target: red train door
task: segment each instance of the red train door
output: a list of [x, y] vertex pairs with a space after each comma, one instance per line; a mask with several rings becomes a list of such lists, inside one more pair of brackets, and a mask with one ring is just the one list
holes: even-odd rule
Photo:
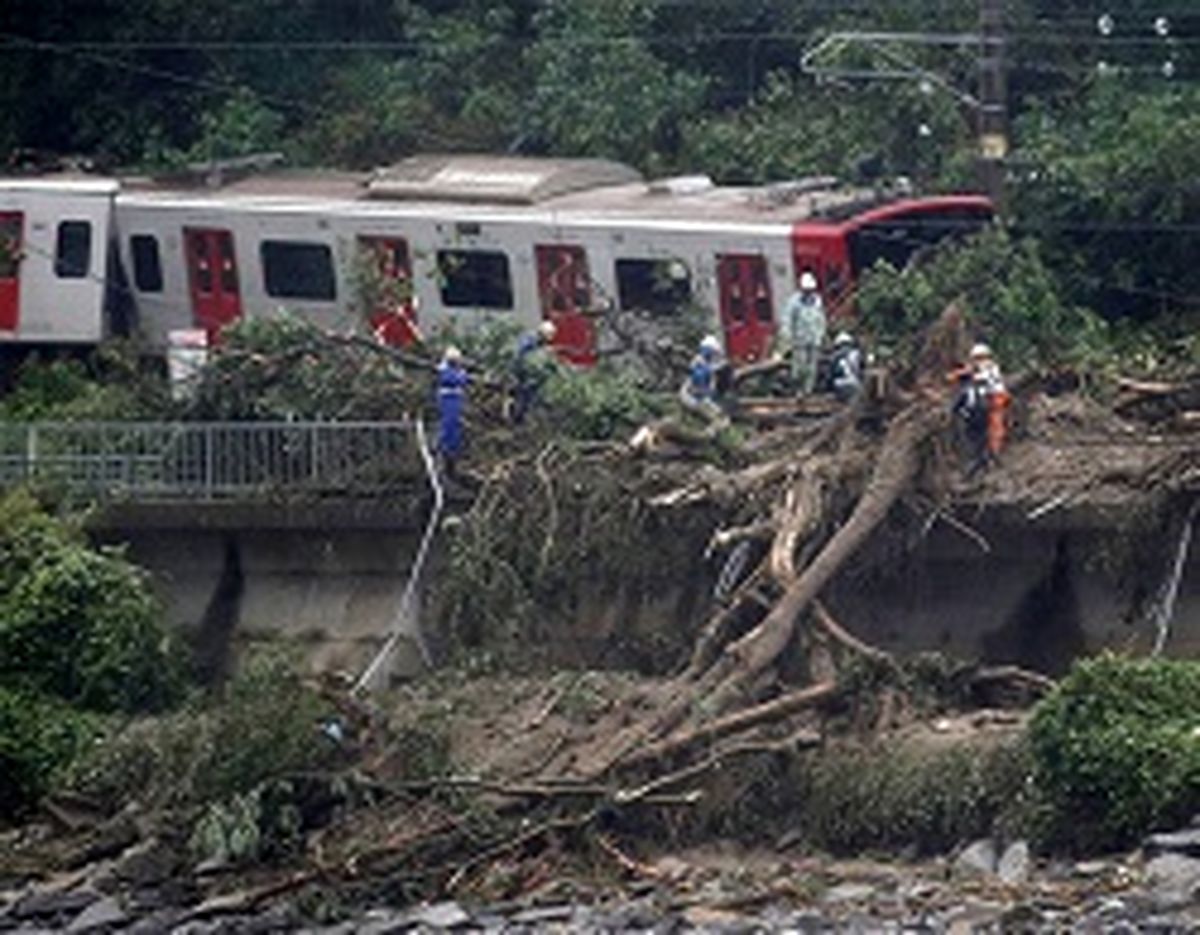
[[372, 332], [381, 343], [391, 346], [406, 347], [418, 340], [417, 313], [412, 289], [410, 256], [407, 242], [404, 238], [365, 236], [359, 236], [359, 247], [373, 263], [378, 279], [371, 282], [368, 299], [374, 307], [368, 311], [368, 319]]
[[23, 238], [23, 212], [0, 212], [0, 331], [16, 332], [19, 326], [20, 272]]
[[209, 332], [210, 338], [215, 338], [224, 326], [239, 319], [242, 313], [238, 274], [232, 234], [228, 230], [184, 228], [185, 255], [188, 269], [194, 323]]
[[591, 283], [586, 255], [582, 246], [557, 244], [535, 246], [540, 301], [543, 318], [556, 325], [555, 346], [560, 357], [575, 364], [592, 365], [597, 361], [595, 324], [586, 314], [591, 304]]
[[766, 260], [763, 256], [742, 254], [724, 254], [718, 256], [718, 275], [720, 310], [727, 354], [733, 361], [746, 362], [762, 359], [769, 353], [773, 336], [776, 330]]

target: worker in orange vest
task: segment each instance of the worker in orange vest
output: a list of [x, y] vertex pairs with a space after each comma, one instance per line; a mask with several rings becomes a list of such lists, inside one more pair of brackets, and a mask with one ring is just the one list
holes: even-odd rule
[[1007, 431], [1006, 418], [1011, 399], [991, 350], [986, 344], [978, 343], [971, 348], [969, 366], [957, 370], [950, 377], [958, 383], [958, 391], [953, 408], [954, 413], [961, 418], [971, 457], [968, 476], [983, 469], [996, 460], [1003, 447]]

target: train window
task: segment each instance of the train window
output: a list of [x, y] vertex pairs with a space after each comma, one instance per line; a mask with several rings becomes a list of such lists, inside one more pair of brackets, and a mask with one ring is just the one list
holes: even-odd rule
[[74, 220], [59, 222], [57, 229], [54, 269], [58, 278], [85, 278], [88, 274], [90, 265], [91, 239], [92, 230], [90, 222]]
[[513, 293], [507, 256], [503, 252], [470, 250], [443, 250], [438, 252], [437, 260], [441, 283], [441, 302], [448, 307], [475, 307], [497, 309], [511, 309], [513, 305]]
[[153, 293], [161, 292], [163, 288], [163, 276], [158, 241], [156, 237], [151, 235], [132, 235], [129, 242], [132, 259], [134, 281], [138, 292]]
[[867, 224], [851, 232], [848, 238], [852, 265], [856, 274], [872, 267], [880, 260], [884, 260], [897, 270], [901, 270], [918, 251], [936, 244], [949, 237], [967, 235], [978, 230], [988, 222], [990, 215], [987, 211], [975, 208], [949, 208], [936, 211], [916, 211], [899, 213], [887, 219]]
[[622, 310], [638, 310], [657, 315], [674, 313], [691, 301], [692, 293], [690, 273], [686, 265], [679, 260], [657, 259], [620, 259], [615, 262], [619, 302]]
[[274, 298], [288, 298], [321, 301], [334, 301], [337, 295], [331, 249], [326, 244], [292, 241], [263, 241], [260, 250], [265, 289], [268, 295]]

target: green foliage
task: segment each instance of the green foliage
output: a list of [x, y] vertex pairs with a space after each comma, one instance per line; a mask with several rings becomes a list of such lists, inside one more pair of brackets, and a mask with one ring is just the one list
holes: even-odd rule
[[1194, 262], [1195, 239], [1187, 227], [1195, 223], [1200, 204], [1192, 181], [1200, 174], [1200, 128], [1193, 117], [1200, 105], [1200, 89], [1164, 84], [1151, 90], [1129, 85], [1125, 80], [1097, 78], [1073, 95], [1069, 104], [1038, 102], [1023, 114], [1016, 130], [1023, 170], [1015, 190], [1014, 209], [1021, 224], [1041, 237], [1047, 257], [1071, 295], [1111, 317], [1131, 317], [1145, 321], [1175, 310], [1186, 312], [1179, 333], [1196, 332], [1196, 317], [1191, 298], [1200, 288], [1200, 271]]
[[190, 164], [195, 164], [278, 150], [283, 119], [279, 113], [269, 107], [248, 87], [235, 87], [218, 103], [200, 115], [199, 137], [183, 149], [175, 148], [158, 135], [151, 135], [143, 151], [141, 161], [146, 167], [154, 169], [178, 169]]
[[1048, 843], [1085, 851], [1127, 847], [1148, 831], [1186, 822], [1200, 807], [1200, 664], [1185, 661], [1135, 660], [1106, 655], [1076, 663], [1067, 678], [1036, 710], [1030, 729], [1036, 784], [1046, 804], [1042, 834]]
[[340, 752], [336, 744], [321, 732], [320, 725], [333, 714], [328, 704], [304, 683], [287, 659], [269, 654], [252, 656], [226, 685], [213, 695], [194, 699], [176, 712], [151, 720], [135, 721], [73, 768], [69, 786], [110, 808], [120, 807], [132, 792], [146, 805], [160, 806], [232, 801], [235, 796], [246, 796], [263, 783], [293, 773], [314, 770], [338, 761]]
[[870, 85], [851, 90], [843, 86], [816, 87], [810, 79], [779, 70], [769, 73], [747, 106], [726, 112], [711, 112], [685, 125], [681, 164], [705, 167], [712, 175], [727, 182], [762, 183], [831, 173], [849, 181], [866, 181], [864, 173], [881, 178], [905, 175], [929, 187], [957, 187], [967, 182], [961, 166], [971, 138], [970, 128], [959, 116], [950, 97], [923, 95], [913, 86]]
[[546, 405], [557, 428], [568, 437], [585, 440], [602, 440], [615, 438], [652, 417], [660, 407], [655, 404], [655, 400], [626, 375], [599, 368], [588, 370], [557, 370], [546, 384], [544, 395]]
[[49, 790], [62, 772], [101, 735], [102, 725], [97, 717], [79, 711], [58, 700], [27, 690], [0, 686], [0, 816], [17, 817]]
[[87, 361], [71, 358], [44, 360], [34, 354], [21, 363], [12, 390], [0, 399], [0, 422], [61, 421], [122, 421], [161, 417], [170, 406], [164, 381], [140, 369], [132, 348], [114, 342], [101, 346]]
[[17, 491], [0, 500], [0, 677], [7, 684], [24, 684], [94, 711], [132, 711], [161, 710], [177, 699], [183, 685], [180, 655], [160, 622], [160, 613], [144, 572], [124, 559], [119, 551], [91, 549], [71, 528], [48, 517], [25, 492]]
[[310, 325], [288, 315], [270, 318], [242, 320], [224, 332], [224, 339], [204, 367], [185, 413], [188, 419], [222, 421], [375, 419], [394, 420], [423, 399], [426, 383], [418, 374], [415, 379], [396, 368], [384, 354], [327, 337]]
[[1025, 743], [1013, 738], [958, 743], [927, 737], [923, 739], [891, 740], [885, 745], [832, 744], [818, 752], [773, 760], [761, 759], [732, 767], [711, 791], [697, 816], [705, 831], [753, 841], [788, 830], [807, 848], [844, 856], [874, 851], [919, 855], [943, 853], [966, 840], [994, 834], [1009, 837], [1022, 836], [1028, 811], [1030, 759]]
[[951, 302], [958, 302], [966, 313], [972, 330], [995, 347], [1004, 366], [1015, 369], [1091, 360], [1108, 351], [1107, 336], [1102, 322], [1084, 309], [1069, 306], [1063, 301], [1032, 240], [1015, 240], [998, 227], [956, 244], [948, 245], [898, 271], [882, 261], [863, 275], [857, 294], [865, 328], [880, 351], [909, 357], [923, 329], [934, 321]]
[[661, 159], [660, 150], [682, 118], [699, 110], [705, 83], [699, 75], [682, 69], [670, 70], [653, 52], [647, 40], [652, 34], [655, 0], [611, 0], [602, 4], [548, 4], [534, 17], [539, 37], [528, 53], [534, 75], [527, 124], [537, 140], [550, 150], [566, 155], [602, 156], [647, 166]]

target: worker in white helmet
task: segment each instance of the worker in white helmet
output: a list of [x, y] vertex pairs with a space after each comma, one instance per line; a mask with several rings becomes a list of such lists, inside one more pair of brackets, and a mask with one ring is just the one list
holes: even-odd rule
[[961, 421], [968, 450], [968, 476], [984, 469], [996, 460], [1004, 444], [1006, 433], [1006, 411], [1010, 401], [999, 367], [989, 346], [981, 341], [972, 347], [969, 354], [969, 365], [953, 374], [959, 385], [954, 405], [954, 411]]
[[549, 350], [557, 334], [557, 328], [553, 321], [543, 320], [535, 331], [520, 336], [512, 362], [513, 384], [512, 388], [509, 415], [513, 425], [522, 424], [533, 407], [543, 387], [555, 368], [555, 362]]
[[830, 359], [830, 384], [834, 393], [840, 401], [847, 402], [855, 397], [862, 389], [864, 360], [862, 351], [851, 334], [846, 331], [840, 331], [834, 338], [832, 352]]
[[438, 448], [446, 475], [452, 478], [456, 475], [457, 464], [463, 450], [465, 441], [463, 422], [466, 388], [471, 379], [463, 364], [462, 355], [457, 347], [447, 346], [437, 369], [437, 398], [439, 419]]
[[791, 377], [798, 394], [811, 394], [816, 384], [820, 351], [825, 340], [827, 326], [825, 309], [816, 276], [812, 270], [803, 270], [798, 279], [798, 289], [789, 299], [784, 308], [781, 325], [783, 338], [791, 355]]
[[715, 335], [709, 334], [702, 339], [696, 355], [691, 360], [687, 377], [680, 390], [680, 400], [684, 407], [703, 416], [714, 424], [722, 424], [728, 420], [717, 401], [717, 383], [718, 371], [722, 365], [722, 345]]

